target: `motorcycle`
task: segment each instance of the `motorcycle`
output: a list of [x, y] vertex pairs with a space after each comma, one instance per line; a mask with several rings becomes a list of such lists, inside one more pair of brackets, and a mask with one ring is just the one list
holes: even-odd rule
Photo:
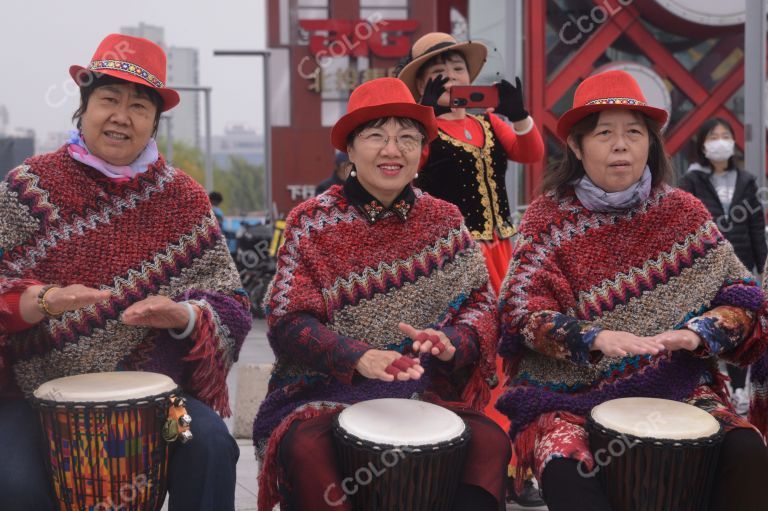
[[254, 317], [264, 318], [263, 302], [268, 285], [275, 273], [276, 265], [275, 252], [271, 250], [275, 234], [275, 230], [272, 224], [255, 224], [241, 223], [234, 236], [235, 240], [233, 258], [235, 262], [244, 288], [247, 292], [251, 301], [251, 311]]

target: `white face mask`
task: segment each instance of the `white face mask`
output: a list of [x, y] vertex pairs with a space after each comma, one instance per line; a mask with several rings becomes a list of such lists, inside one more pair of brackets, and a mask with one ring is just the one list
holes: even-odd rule
[[727, 161], [734, 153], [734, 141], [725, 139], [718, 139], [704, 142], [704, 153], [706, 158], [714, 162], [718, 162]]

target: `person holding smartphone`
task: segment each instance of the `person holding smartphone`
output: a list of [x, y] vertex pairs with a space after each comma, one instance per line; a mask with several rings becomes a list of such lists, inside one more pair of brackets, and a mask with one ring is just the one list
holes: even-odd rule
[[[457, 42], [450, 34], [435, 32], [424, 35], [413, 44], [408, 60], [398, 74], [421, 104], [433, 107], [438, 120], [439, 136], [428, 148], [428, 157], [415, 183], [418, 187], [434, 196], [451, 202], [459, 207], [473, 236], [482, 245], [493, 286], [497, 291], [506, 272], [511, 251], [509, 239], [514, 233], [505, 183], [507, 160], [529, 163], [540, 160], [544, 154], [543, 140], [524, 106], [521, 83], [518, 77], [514, 86], [505, 79], [495, 85], [499, 103], [489, 106], [483, 115], [470, 114], [464, 107], [451, 108], [451, 88], [455, 86], [469, 86], [482, 69], [488, 49], [480, 42]], [[470, 96], [455, 100], [459, 104], [472, 105]]]
[[[450, 34], [435, 32], [424, 35], [413, 44], [408, 59], [398, 73], [398, 78], [405, 82], [418, 102], [435, 110], [439, 136], [424, 150], [422, 158], [426, 160], [414, 184], [429, 194], [458, 206], [471, 233], [483, 251], [492, 285], [497, 294], [506, 273], [512, 251], [510, 240], [514, 233], [505, 180], [508, 159], [526, 164], [537, 161], [545, 156], [542, 137], [524, 106], [522, 87], [518, 77], [515, 86], [505, 80], [494, 85], [496, 94], [481, 94], [476, 104], [472, 93], [453, 96], [455, 101], [466, 106], [485, 105], [487, 110], [481, 115], [470, 114], [465, 107], [451, 108], [451, 88], [458, 86], [469, 86], [483, 68], [487, 53], [486, 46], [478, 42], [459, 42]], [[531, 506], [543, 504], [529, 477], [521, 494], [510, 491], [512, 499], [523, 505]], [[509, 420], [489, 405], [484, 412], [506, 430]], [[496, 104], [483, 103], [482, 99], [493, 95], [499, 97]], [[502, 386], [498, 386], [492, 391], [491, 404], [499, 396]], [[497, 357], [497, 374], [502, 375], [501, 362]]]

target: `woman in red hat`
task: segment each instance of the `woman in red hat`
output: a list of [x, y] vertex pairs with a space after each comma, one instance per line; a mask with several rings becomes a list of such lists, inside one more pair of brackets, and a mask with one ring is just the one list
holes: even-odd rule
[[501, 296], [501, 337], [499, 349], [511, 368], [510, 385], [496, 406], [511, 419], [511, 433], [520, 465], [532, 467], [543, 486], [544, 497], [550, 510], [611, 510], [597, 477], [582, 477], [596, 467], [584, 426], [589, 410], [604, 401], [624, 397], [656, 397], [685, 402], [711, 413], [726, 430], [716, 471], [709, 510], [746, 510], [762, 508], [768, 500], [768, 453], [757, 427], [766, 432], [766, 402], [753, 402], [753, 424], [737, 415], [729, 404], [717, 366], [718, 356], [743, 366], [764, 355], [767, 344], [764, 329], [768, 310], [764, 294], [713, 222], [705, 207], [691, 195], [666, 185], [672, 170], [659, 132], [667, 117], [666, 111], [649, 106], [632, 76], [622, 71], [610, 71], [587, 78], [576, 90], [572, 108], [559, 119], [557, 130], [567, 148], [561, 166], [544, 177], [544, 195], [532, 202], [522, 220], [520, 237]]
[[0, 186], [0, 460], [0, 509], [37, 510], [59, 508], [54, 503], [42, 453], [40, 421], [26, 400], [39, 385], [54, 378], [85, 373], [130, 370], [160, 372], [172, 377], [185, 391], [194, 441], [173, 447], [168, 473], [171, 508], [190, 510], [233, 510], [238, 448], [218, 414], [229, 415], [226, 376], [250, 327], [249, 301], [243, 290], [204, 189], [183, 172], [167, 164], [159, 152], [154, 138], [161, 113], [179, 104], [179, 94], [166, 86], [166, 56], [161, 48], [148, 40], [114, 33], [103, 40], [87, 67], [71, 66], [70, 74], [80, 87], [81, 103], [74, 116], [77, 126], [68, 143], [55, 152], [32, 157], [10, 172]]
[[509, 443], [502, 430], [478, 411], [487, 403], [497, 334], [495, 305], [481, 251], [466, 228], [458, 208], [411, 187], [425, 146], [437, 136], [433, 109], [416, 104], [404, 83], [391, 77], [365, 82], [351, 94], [347, 113], [335, 124], [331, 135], [333, 147], [348, 154], [352, 169], [347, 181], [294, 208], [286, 220], [285, 243], [279, 251], [277, 272], [268, 292], [268, 338], [277, 358], [268, 393], [254, 422], [254, 441], [264, 461], [260, 477], [259, 510], [270, 510], [280, 497], [289, 510], [351, 509], [335, 461], [331, 432], [332, 418], [347, 405], [376, 398], [408, 398], [415, 397], [463, 410], [459, 413], [474, 431], [456, 500], [456, 509], [498, 509], [503, 501], [503, 472], [509, 457]]

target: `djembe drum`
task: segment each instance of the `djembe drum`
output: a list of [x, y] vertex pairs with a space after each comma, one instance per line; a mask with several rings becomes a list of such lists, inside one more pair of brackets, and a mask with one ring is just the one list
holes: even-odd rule
[[450, 509], [458, 486], [471, 433], [470, 429], [458, 415], [442, 407], [422, 401], [402, 399], [378, 399], [358, 403], [343, 410], [334, 420], [334, 435], [343, 478], [342, 485], [355, 510], [376, 511], [437, 511]]
[[614, 510], [619, 511], [701, 511], [707, 508], [723, 434], [720, 424], [708, 412], [684, 403], [656, 398], [623, 398], [605, 402], [593, 408], [587, 422], [590, 446], [597, 465], [591, 475], [596, 472]]
[[[168, 454], [168, 443], [162, 435], [168, 436], [168, 419], [172, 396], [179, 393], [177, 385], [167, 376], [153, 373], [121, 372], [84, 374], [52, 380], [40, 386], [34, 393], [33, 404], [40, 412], [48, 453], [48, 466], [61, 511], [105, 511], [115, 509], [123, 511], [148, 511], [159, 510], [165, 498]], [[188, 426], [190, 418], [184, 415], [182, 423]]]

